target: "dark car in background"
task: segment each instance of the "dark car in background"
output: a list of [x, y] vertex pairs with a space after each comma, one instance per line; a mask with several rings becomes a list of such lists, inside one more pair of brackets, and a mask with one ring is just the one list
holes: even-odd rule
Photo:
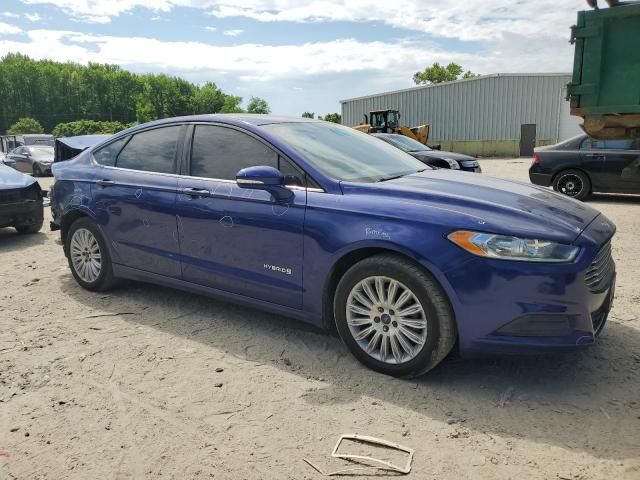
[[43, 193], [37, 181], [32, 177], [21, 173], [11, 168], [3, 160], [0, 164], [0, 228], [13, 227], [20, 233], [35, 233], [41, 229], [43, 222]]
[[11, 151], [6, 158], [8, 160], [7, 164], [11, 166], [20, 172], [33, 174], [34, 176], [51, 175], [51, 168], [54, 158], [54, 147], [45, 145], [38, 145], [36, 146], [21, 146]]
[[554, 190], [577, 199], [584, 199], [592, 192], [611, 193], [633, 193], [640, 194], [640, 139], [612, 140], [597, 140], [582, 134], [554, 145], [536, 148], [532, 165], [528, 171], [532, 183], [543, 186], [553, 186]]
[[470, 156], [447, 151], [435, 150], [415, 140], [405, 136], [397, 134], [372, 134], [376, 137], [411, 155], [426, 164], [432, 167], [481, 173], [481, 169], [477, 160]]

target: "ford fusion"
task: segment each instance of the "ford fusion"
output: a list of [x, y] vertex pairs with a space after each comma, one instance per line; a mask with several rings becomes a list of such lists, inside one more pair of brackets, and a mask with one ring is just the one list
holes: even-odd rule
[[463, 356], [486, 354], [535, 354], [582, 347], [594, 343], [607, 318], [614, 292], [615, 266], [610, 252], [615, 225], [593, 208], [543, 188], [465, 172], [430, 168], [410, 155], [371, 136], [343, 126], [313, 120], [261, 115], [207, 115], [162, 120], [123, 131], [66, 162], [54, 164], [55, 185], [52, 190], [52, 229], [59, 229], [71, 272], [81, 287], [96, 291], [109, 289], [120, 279], [139, 280], [220, 297], [328, 328], [335, 327], [351, 353], [369, 368], [395, 376], [416, 376], [434, 368], [456, 345]]

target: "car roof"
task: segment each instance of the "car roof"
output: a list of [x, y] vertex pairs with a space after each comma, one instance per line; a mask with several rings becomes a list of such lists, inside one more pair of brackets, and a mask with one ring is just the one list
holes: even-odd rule
[[299, 117], [275, 115], [253, 114], [235, 114], [211, 114], [195, 115], [169, 118], [143, 124], [132, 127], [132, 130], [142, 126], [150, 126], [166, 124], [178, 122], [217, 122], [233, 124], [247, 124], [255, 126], [283, 123], [299, 123], [320, 122], [317, 120]]

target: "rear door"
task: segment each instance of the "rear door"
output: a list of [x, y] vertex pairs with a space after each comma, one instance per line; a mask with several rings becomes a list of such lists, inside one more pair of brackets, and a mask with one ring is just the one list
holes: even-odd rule
[[626, 139], [628, 140], [608, 140], [604, 142], [606, 152], [602, 171], [604, 186], [607, 190], [613, 192], [640, 192], [640, 147], [637, 140]]
[[180, 267], [175, 208], [178, 183], [177, 160], [180, 156], [184, 126], [174, 125], [146, 130], [112, 143], [93, 154], [95, 161], [105, 167], [99, 171], [99, 177], [92, 187], [97, 217], [109, 241], [113, 254], [113, 261], [124, 266], [175, 278], [180, 278]]
[[[188, 281], [244, 296], [294, 308], [302, 308], [303, 233], [306, 202], [306, 189], [303, 184], [304, 174], [269, 145], [248, 132], [226, 125], [194, 125], [192, 146], [187, 156], [190, 160], [187, 172], [180, 180], [177, 207], [183, 278]], [[242, 189], [235, 182], [237, 171], [250, 166], [272, 166], [289, 175], [293, 197], [285, 202], [278, 201], [267, 191]]]

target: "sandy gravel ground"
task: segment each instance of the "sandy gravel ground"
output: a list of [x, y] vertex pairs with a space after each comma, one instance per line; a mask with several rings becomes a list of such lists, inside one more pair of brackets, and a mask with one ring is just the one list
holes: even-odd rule
[[[130, 478], [305, 479], [322, 478], [302, 461], [303, 456], [328, 469], [337, 465], [327, 458], [339, 434], [353, 432], [381, 437], [416, 448], [411, 479], [640, 479], [640, 197], [598, 196], [589, 202], [619, 225], [613, 252], [619, 268], [617, 296], [611, 318], [597, 346], [580, 353], [544, 358], [462, 361], [453, 357], [418, 382], [397, 380], [368, 371], [355, 362], [336, 337], [283, 318], [202, 297], [145, 284], [129, 283], [111, 293], [95, 294], [83, 290], [72, 280], [56, 233], [47, 232], [21, 238], [8, 228], [0, 231], [0, 479], [126, 479]], [[521, 160], [482, 161], [485, 173], [525, 180], [528, 163]]]

